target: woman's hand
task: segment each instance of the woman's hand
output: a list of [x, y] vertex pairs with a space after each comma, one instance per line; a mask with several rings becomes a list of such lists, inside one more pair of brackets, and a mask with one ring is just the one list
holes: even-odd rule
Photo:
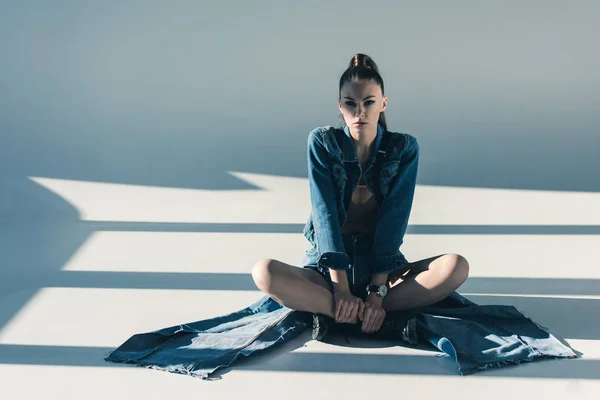
[[348, 323], [355, 324], [357, 321], [357, 317], [362, 318], [365, 306], [363, 302], [360, 298], [353, 295], [349, 292], [345, 291], [338, 291], [334, 293], [335, 307], [335, 321], [338, 323]]
[[382, 299], [376, 299], [370, 295], [364, 303], [364, 317], [360, 319], [362, 320], [362, 325], [361, 330], [365, 333], [372, 333], [378, 331], [381, 327], [386, 315], [386, 313], [382, 306]]

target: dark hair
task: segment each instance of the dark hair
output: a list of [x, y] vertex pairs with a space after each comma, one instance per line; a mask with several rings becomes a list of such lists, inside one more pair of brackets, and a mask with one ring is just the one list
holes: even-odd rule
[[[341, 98], [341, 89], [346, 82], [350, 82], [354, 80], [358, 80], [371, 81], [377, 84], [381, 87], [382, 95], [384, 95], [384, 85], [383, 80], [379, 73], [378, 67], [370, 56], [359, 53], [353, 56], [350, 61], [348, 67], [342, 75], [339, 82], [338, 99], [339, 101]], [[382, 126], [384, 130], [387, 130], [387, 126], [384, 112], [381, 112], [379, 116], [378, 123]], [[343, 114], [340, 114], [340, 117], [343, 121]]]

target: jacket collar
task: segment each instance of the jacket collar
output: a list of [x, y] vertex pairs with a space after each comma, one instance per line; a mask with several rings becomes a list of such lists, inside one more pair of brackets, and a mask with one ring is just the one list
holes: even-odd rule
[[[346, 135], [347, 139], [344, 144], [343, 161], [347, 162], [358, 161], [353, 139], [350, 132], [349, 126], [345, 125], [343, 129]], [[369, 155], [368, 165], [372, 164], [379, 149], [382, 140], [383, 134], [383, 127], [378, 122], [377, 127], [377, 135], [374, 142], [374, 146], [372, 147], [370, 157]]]

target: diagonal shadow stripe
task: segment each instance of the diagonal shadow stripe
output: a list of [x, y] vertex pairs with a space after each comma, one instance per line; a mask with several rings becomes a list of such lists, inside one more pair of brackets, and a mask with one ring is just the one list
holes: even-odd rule
[[[250, 365], [246, 364], [241, 368], [250, 370], [265, 371], [305, 372], [328, 373], [398, 374], [407, 375], [446, 375], [455, 376], [459, 375], [457, 364], [448, 357], [438, 357], [414, 355], [361, 354], [317, 353], [290, 353], [271, 359], [264, 363], [254, 362]], [[600, 368], [600, 360], [569, 359], [559, 360], [536, 360], [527, 368], [524, 363], [520, 365], [505, 366], [478, 373], [476, 375], [515, 377], [596, 379], [600, 378], [600, 370], [590, 370]], [[253, 361], [248, 360], [248, 364]]]
[[491, 235], [600, 235], [600, 226], [592, 225], [495, 225], [410, 225], [406, 233], [415, 234], [468, 234]]
[[[43, 287], [113, 288], [168, 289], [207, 290], [258, 290], [253, 281], [251, 274], [239, 273], [187, 273], [141, 272], [92, 271], [57, 271], [33, 276], [19, 276], [11, 275], [14, 281], [10, 286], [14, 288], [20, 281], [23, 286], [37, 285], [41, 281]], [[458, 291], [475, 294], [558, 295], [600, 296], [600, 279], [528, 278], [473, 277], [469, 277]]]
[[[157, 222], [132, 222], [110, 221], [80, 221], [85, 227], [101, 231], [154, 231], [177, 232], [213, 232], [236, 233], [242, 232], [255, 233], [302, 233], [305, 224], [271, 224], [249, 223], [179, 223]], [[462, 234], [519, 235], [523, 234], [532, 235], [600, 235], [600, 225], [595, 225], [408, 225], [407, 234]]]
[[121, 288], [154, 289], [214, 290], [259, 291], [253, 280], [251, 274], [204, 273], [172, 273], [136, 272], [69, 271], [61, 271], [53, 275], [46, 286], [63, 287]]
[[108, 352], [115, 349], [100, 347], [83, 347], [32, 345], [25, 345], [3, 344], [0, 347], [0, 364], [50, 365], [73, 366], [117, 366], [122, 364], [114, 364], [106, 362], [103, 359]]
[[[12, 274], [11, 279], [5, 279], [6, 289], [14, 289], [18, 286], [27, 287], [66, 287], [89, 288], [148, 289], [220, 290], [254, 291], [258, 289], [254, 283], [251, 274], [239, 273], [189, 273], [143, 272], [89, 271], [53, 271], [45, 273], [40, 273], [34, 276]], [[465, 283], [460, 287], [459, 292], [473, 294], [544, 295], [567, 296], [571, 295], [586, 296], [600, 296], [600, 279], [534, 278], [469, 277]], [[0, 284], [0, 289], [5, 285]]]
[[600, 279], [581, 279], [559, 278], [514, 278], [492, 277], [469, 277], [459, 290], [463, 292], [482, 294], [517, 294], [540, 295], [569, 295], [592, 296], [600, 296]]
[[[458, 376], [457, 365], [447, 357], [435, 357], [431, 355], [346, 354], [332, 353], [300, 353], [296, 352], [286, 353], [268, 351], [233, 365], [233, 369], [267, 371], [334, 373], [343, 373], [425, 375], [435, 375]], [[114, 348], [93, 347], [43, 346], [27, 345], [0, 345], [0, 364], [7, 364], [81, 366], [110, 367], [125, 367], [128, 365], [106, 362], [102, 358]], [[495, 376], [576, 379], [600, 379], [600, 360], [575, 359], [577, 360], [562, 359], [564, 360], [545, 360], [535, 361], [536, 367], [510, 366], [478, 373]]]

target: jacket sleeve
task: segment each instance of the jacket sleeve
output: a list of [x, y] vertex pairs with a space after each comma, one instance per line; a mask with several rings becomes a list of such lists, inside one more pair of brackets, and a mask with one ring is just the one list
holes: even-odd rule
[[415, 137], [408, 135], [398, 167], [398, 173], [392, 178], [388, 195], [382, 204], [382, 208], [375, 231], [372, 256], [371, 269], [372, 273], [388, 273], [395, 269], [402, 267], [409, 262], [399, 250], [407, 227], [414, 196], [418, 168], [419, 146]]
[[318, 265], [324, 267], [332, 269], [347, 269], [350, 259], [345, 248], [338, 214], [336, 192], [334, 187], [331, 168], [324, 142], [324, 132], [322, 128], [317, 128], [309, 133], [307, 154], [308, 164], [308, 175], [311, 205], [311, 211], [315, 232], [315, 236], [319, 253]]

